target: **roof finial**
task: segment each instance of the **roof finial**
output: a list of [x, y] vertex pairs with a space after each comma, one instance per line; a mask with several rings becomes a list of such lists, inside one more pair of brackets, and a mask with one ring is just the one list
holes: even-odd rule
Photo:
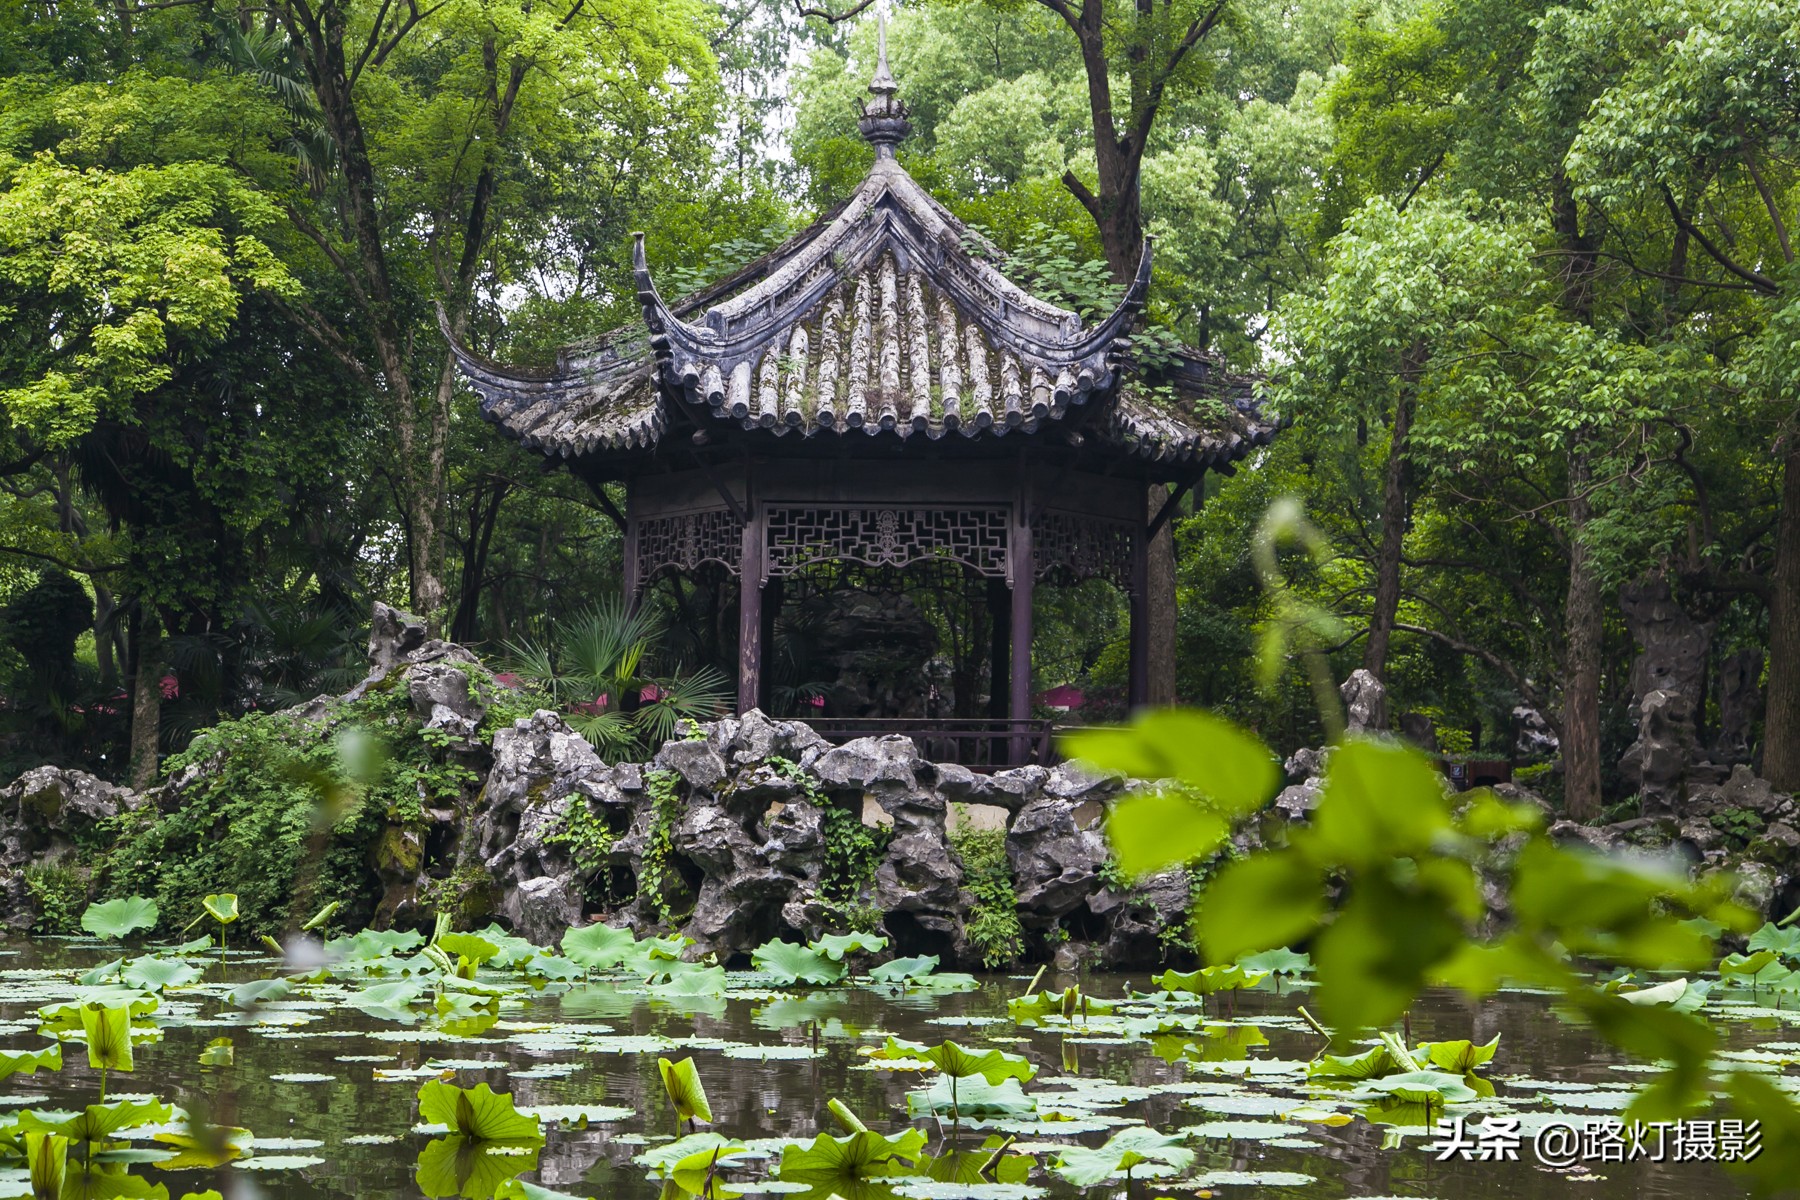
[[894, 146], [911, 132], [906, 105], [896, 97], [898, 85], [889, 67], [887, 56], [887, 4], [881, 0], [877, 5], [877, 68], [867, 88], [873, 99], [862, 104], [859, 127], [865, 139], [875, 146], [878, 159], [892, 158]]
[[878, 61], [876, 70], [868, 87], [870, 93], [878, 96], [891, 95], [898, 91], [898, 85], [890, 71], [887, 55], [887, 26], [888, 16], [887, 7], [884, 3], [877, 6], [877, 45]]

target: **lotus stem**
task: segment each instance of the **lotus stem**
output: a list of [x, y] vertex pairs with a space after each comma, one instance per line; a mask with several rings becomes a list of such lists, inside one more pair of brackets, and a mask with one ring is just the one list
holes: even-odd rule
[[[1038, 985], [1042, 978], [1049, 964], [1041, 964], [1028, 986], [1025, 992], [1025, 996], [1029, 996], [1035, 993]], [[1800, 915], [1800, 910], [1797, 910], [1796, 915]]]
[[1330, 1042], [1331, 1034], [1303, 1005], [1298, 1007], [1299, 1014], [1316, 1034]]

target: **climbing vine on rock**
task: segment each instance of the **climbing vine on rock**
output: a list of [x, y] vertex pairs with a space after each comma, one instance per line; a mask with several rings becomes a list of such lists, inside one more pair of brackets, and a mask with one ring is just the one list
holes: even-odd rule
[[663, 924], [673, 926], [679, 918], [668, 899], [668, 867], [672, 849], [672, 833], [680, 814], [681, 800], [678, 788], [679, 774], [666, 770], [651, 770], [644, 773], [645, 786], [653, 801], [653, 822], [640, 862], [638, 878], [638, 894], [649, 901]]
[[964, 926], [970, 943], [980, 954], [985, 967], [994, 968], [1016, 960], [1024, 953], [1023, 930], [1017, 915], [1017, 898], [1010, 862], [1006, 853], [1006, 832], [1002, 829], [977, 829], [969, 819], [966, 807], [958, 806], [959, 823], [948, 839], [964, 874], [964, 887], [976, 901]]

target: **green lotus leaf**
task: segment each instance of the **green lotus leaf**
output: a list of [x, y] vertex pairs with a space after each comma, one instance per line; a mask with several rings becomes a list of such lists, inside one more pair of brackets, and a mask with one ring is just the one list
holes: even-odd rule
[[889, 940], [882, 936], [859, 932], [853, 932], [845, 935], [828, 935], [807, 944], [809, 948], [818, 951], [834, 962], [840, 962], [851, 953], [873, 953], [885, 949]]
[[1329, 1078], [1355, 1080], [1364, 1080], [1396, 1072], [1404, 1068], [1396, 1063], [1387, 1047], [1378, 1045], [1360, 1054], [1349, 1056], [1323, 1055], [1307, 1065], [1307, 1078]]
[[63, 1065], [62, 1043], [58, 1042], [44, 1049], [38, 1050], [12, 1051], [0, 1050], [0, 1081], [18, 1074], [32, 1075], [41, 1069], [60, 1071]]
[[636, 948], [637, 943], [632, 931], [599, 924], [573, 927], [566, 931], [561, 941], [561, 951], [566, 958], [587, 970], [604, 970], [622, 965]]
[[447, 953], [467, 960], [475, 966], [479, 966], [500, 955], [500, 947], [492, 941], [471, 933], [461, 932], [450, 932], [438, 937], [435, 943]]
[[582, 967], [567, 957], [551, 954], [537, 954], [522, 963], [519, 969], [528, 976], [552, 982], [570, 982], [581, 979], [585, 973]]
[[58, 1200], [167, 1200], [168, 1192], [165, 1186], [142, 1177], [130, 1175], [128, 1165], [92, 1161], [80, 1165], [72, 1164], [68, 1167]]
[[170, 987], [180, 987], [198, 980], [204, 972], [179, 959], [146, 956], [127, 961], [120, 972], [124, 983], [145, 991], [158, 992]]
[[1180, 1136], [1163, 1134], [1144, 1126], [1135, 1126], [1120, 1131], [1098, 1148], [1072, 1147], [1063, 1151], [1051, 1168], [1058, 1176], [1079, 1187], [1090, 1187], [1116, 1177], [1167, 1175], [1186, 1169], [1194, 1161], [1194, 1152], [1180, 1144]]
[[791, 1143], [783, 1148], [778, 1177], [787, 1181], [808, 1183], [816, 1189], [830, 1188], [847, 1190], [860, 1180], [888, 1173], [899, 1164], [914, 1165], [919, 1160], [927, 1139], [923, 1129], [908, 1128], [891, 1136], [865, 1130], [840, 1137], [825, 1133], [819, 1133], [811, 1144]]
[[1059, 1016], [1072, 1020], [1113, 1013], [1114, 1005], [1087, 995], [1075, 984], [1061, 992], [1036, 992], [1008, 1001], [1008, 1014], [1016, 1022], [1034, 1024], [1048, 1017]]
[[707, 1098], [693, 1059], [689, 1057], [675, 1063], [663, 1057], [658, 1059], [658, 1068], [664, 1086], [679, 1119], [691, 1121], [697, 1120], [711, 1123], [713, 1119]]
[[154, 1165], [163, 1170], [213, 1170], [242, 1156], [252, 1140], [249, 1130], [237, 1127], [203, 1126], [198, 1130], [158, 1132], [152, 1139], [157, 1143], [171, 1148], [176, 1153], [158, 1160]]
[[59, 1197], [64, 1185], [70, 1139], [64, 1136], [40, 1132], [24, 1133], [24, 1148], [31, 1189], [30, 1195], [34, 1197]]
[[1248, 971], [1287, 974], [1299, 974], [1311, 971], [1313, 965], [1310, 955], [1293, 951], [1285, 947], [1268, 950], [1246, 956], [1237, 960], [1237, 965]]
[[1440, 1069], [1458, 1075], [1465, 1075], [1493, 1060], [1501, 1036], [1497, 1033], [1489, 1043], [1478, 1045], [1468, 1040], [1461, 1040], [1423, 1043], [1413, 1050], [1414, 1058], [1430, 1063]]
[[549, 953], [525, 938], [507, 932], [492, 922], [485, 928], [475, 931], [473, 935], [493, 944], [498, 951], [489, 961], [495, 967], [513, 969], [519, 968], [534, 958]]
[[1037, 1111], [1037, 1101], [1025, 1094], [1018, 1079], [1006, 1079], [998, 1084], [990, 1084], [980, 1077], [959, 1079], [941, 1075], [930, 1087], [907, 1092], [907, 1107], [909, 1119], [925, 1117], [954, 1117], [965, 1120], [1026, 1116]]
[[734, 1200], [742, 1194], [720, 1184], [716, 1177], [717, 1170], [738, 1164], [731, 1156], [747, 1152], [747, 1147], [737, 1144], [728, 1143], [694, 1151], [674, 1163], [666, 1172], [666, 1176], [675, 1186], [695, 1195], [708, 1197], [708, 1200]]
[[1169, 993], [1186, 993], [1194, 995], [1210, 995], [1218, 992], [1255, 987], [1268, 977], [1268, 971], [1252, 972], [1240, 964], [1203, 967], [1193, 972], [1184, 973], [1170, 970], [1151, 981]]
[[840, 961], [834, 961], [818, 950], [783, 941], [777, 939], [757, 948], [751, 953], [754, 967], [771, 975], [778, 983], [789, 984], [803, 982], [822, 985], [836, 983], [844, 977], [848, 968]]
[[238, 896], [233, 892], [207, 895], [202, 901], [202, 906], [206, 913], [221, 925], [229, 925], [239, 920]]
[[229, 995], [230, 1002], [240, 1008], [249, 1008], [260, 1003], [281, 1000], [292, 992], [292, 984], [288, 979], [276, 977], [250, 981], [234, 989]]
[[558, 1191], [525, 1181], [514, 1178], [503, 1181], [494, 1192], [494, 1200], [582, 1200], [572, 1194]]
[[328, 960], [348, 962], [384, 958], [413, 950], [424, 944], [424, 935], [415, 930], [380, 930], [366, 929], [354, 935], [328, 940], [324, 945], [324, 954]]
[[883, 1047], [873, 1053], [872, 1057], [885, 1060], [920, 1059], [931, 1063], [947, 1076], [958, 1079], [979, 1076], [991, 1085], [997, 1085], [1008, 1078], [1027, 1082], [1036, 1076], [1036, 1068], [1021, 1056], [994, 1049], [976, 1053], [950, 1040], [933, 1047], [889, 1037]]
[[1800, 925], [1785, 927], [1769, 922], [1750, 935], [1747, 941], [1747, 949], [1753, 953], [1764, 950], [1773, 951], [1785, 958], [1800, 961]]
[[1478, 1093], [1467, 1085], [1460, 1076], [1441, 1071], [1420, 1070], [1399, 1072], [1368, 1080], [1356, 1089], [1355, 1094], [1365, 1096], [1387, 1096], [1406, 1103], [1437, 1105], [1466, 1103], [1479, 1098]]
[[134, 930], [154, 927], [159, 919], [159, 909], [154, 900], [137, 897], [132, 897], [91, 904], [83, 913], [80, 923], [83, 930], [103, 939], [121, 939]]
[[166, 1123], [174, 1117], [174, 1110], [170, 1105], [157, 1101], [118, 1101], [108, 1104], [93, 1104], [76, 1114], [27, 1112], [19, 1114], [18, 1125], [23, 1131], [56, 1134], [77, 1141], [104, 1141], [121, 1130]]
[[229, 1037], [222, 1036], [210, 1040], [199, 1056], [199, 1062], [201, 1066], [221, 1067], [233, 1065], [235, 1057], [235, 1046]]
[[423, 1194], [432, 1198], [459, 1196], [469, 1200], [490, 1200], [502, 1185], [516, 1176], [536, 1168], [541, 1142], [512, 1142], [475, 1139], [457, 1133], [431, 1140], [418, 1156], [415, 1179]]
[[445, 1125], [452, 1133], [480, 1142], [542, 1142], [543, 1136], [539, 1119], [517, 1112], [511, 1093], [495, 1093], [485, 1082], [467, 1090], [435, 1079], [425, 1083], [418, 1094], [421, 1121]]
[[896, 983], [914, 980], [931, 974], [941, 962], [938, 955], [928, 955], [906, 958], [898, 958], [877, 966], [870, 971], [870, 978], [879, 982]]
[[700, 997], [723, 996], [728, 986], [726, 972], [721, 966], [673, 974], [667, 981], [650, 986], [647, 990], [653, 996], [668, 999]]
[[1687, 995], [1690, 985], [1686, 978], [1676, 978], [1650, 987], [1616, 992], [1619, 998], [1631, 1004], [1643, 1006], [1677, 1006]]
[[80, 1015], [90, 1068], [97, 1070], [116, 1070], [130, 1072], [134, 1070], [133, 1047], [129, 1011], [127, 1007], [90, 1003], [82, 1006]]
[[736, 1146], [735, 1142], [716, 1132], [706, 1131], [687, 1135], [671, 1141], [648, 1147], [631, 1160], [657, 1174], [663, 1174], [673, 1169], [677, 1164], [695, 1154], [706, 1153], [717, 1147]]

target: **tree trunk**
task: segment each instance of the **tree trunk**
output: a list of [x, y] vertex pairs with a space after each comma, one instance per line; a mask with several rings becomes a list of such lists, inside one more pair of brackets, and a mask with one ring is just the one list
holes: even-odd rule
[[1566, 814], [1573, 819], [1590, 823], [1601, 813], [1601, 783], [1599, 705], [1602, 667], [1603, 611], [1601, 586], [1583, 535], [1593, 513], [1585, 492], [1591, 475], [1585, 452], [1578, 444], [1571, 449], [1569, 464], [1569, 572], [1565, 608], [1565, 636], [1566, 640], [1561, 748]]
[[1396, 399], [1385, 476], [1381, 516], [1381, 534], [1376, 565], [1376, 590], [1362, 667], [1385, 683], [1385, 669], [1399, 604], [1404, 537], [1411, 503], [1407, 491], [1406, 456], [1416, 400], [1416, 390], [1429, 353], [1422, 343], [1415, 342], [1403, 357], [1401, 387]]
[[162, 635], [159, 621], [154, 613], [144, 614], [141, 610], [132, 620], [134, 667], [129, 769], [131, 786], [140, 791], [155, 784], [159, 764], [161, 685], [163, 674]]
[[1800, 443], [1791, 443], [1784, 462], [1784, 482], [1770, 610], [1768, 678], [1762, 751], [1762, 774], [1781, 791], [1800, 791]]
[[[1147, 703], [1153, 707], [1173, 706], [1177, 701], [1176, 658], [1177, 624], [1177, 580], [1173, 530], [1175, 521], [1167, 520], [1147, 547], [1147, 612], [1148, 620]], [[1153, 519], [1167, 501], [1168, 493], [1164, 486], [1155, 485], [1148, 488], [1147, 521]]]

